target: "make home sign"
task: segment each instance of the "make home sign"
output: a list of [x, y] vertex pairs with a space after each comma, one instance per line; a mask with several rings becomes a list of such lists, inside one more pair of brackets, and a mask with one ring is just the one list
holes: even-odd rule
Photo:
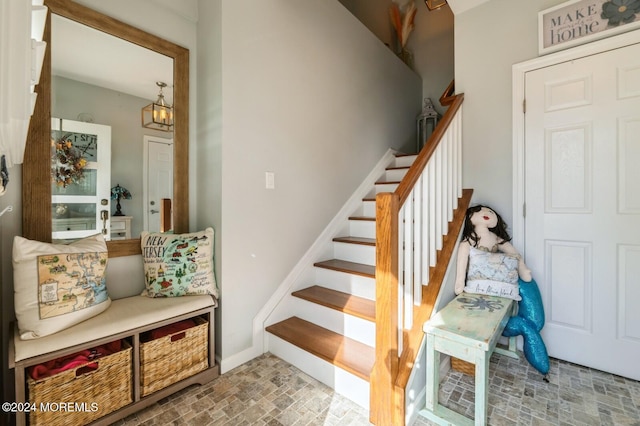
[[640, 1], [636, 0], [573, 0], [543, 11], [539, 12], [539, 53], [543, 54], [612, 35], [635, 29], [640, 27]]

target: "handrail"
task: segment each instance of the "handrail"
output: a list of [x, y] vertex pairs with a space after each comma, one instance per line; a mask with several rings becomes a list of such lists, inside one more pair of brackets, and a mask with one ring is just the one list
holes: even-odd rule
[[455, 80], [452, 80], [439, 99], [440, 104], [443, 106], [448, 106], [454, 101], [455, 95], [454, 96], [455, 90]]
[[425, 146], [420, 152], [404, 178], [399, 185], [395, 192], [399, 197], [400, 206], [406, 201], [424, 169], [436, 150], [443, 136], [448, 129], [453, 119], [463, 102], [464, 98], [464, 94], [459, 94], [454, 96], [453, 102], [438, 123], [433, 133], [429, 138]]
[[[436, 265], [436, 249], [440, 250], [439, 263], [448, 262], [454, 249], [457, 232], [442, 239], [449, 217], [453, 219], [451, 230], [460, 229], [464, 216], [459, 214], [470, 199], [470, 191], [462, 191], [460, 184], [460, 109], [464, 99], [464, 94], [453, 95], [449, 107], [395, 192], [377, 194], [376, 201], [376, 359], [370, 378], [370, 421], [379, 425], [397, 425], [404, 424], [405, 397], [404, 392], [421, 340], [421, 326], [430, 316], [443, 280], [446, 266]], [[430, 202], [428, 198], [437, 192], [436, 211], [428, 221], [422, 220], [421, 206]], [[453, 172], [444, 165], [443, 158], [455, 157], [457, 171]], [[440, 234], [438, 243], [422, 240], [424, 234]], [[423, 253], [422, 246], [430, 246]], [[442, 181], [432, 190], [437, 180]], [[451, 83], [445, 93], [453, 87]], [[414, 304], [421, 306], [414, 310]], [[453, 218], [454, 208], [457, 212]], [[429, 269], [435, 270], [431, 275]]]

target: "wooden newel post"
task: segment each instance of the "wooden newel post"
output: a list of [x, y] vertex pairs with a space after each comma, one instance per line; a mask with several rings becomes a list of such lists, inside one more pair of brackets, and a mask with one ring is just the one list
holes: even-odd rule
[[396, 419], [396, 406], [398, 399], [395, 390], [395, 382], [398, 372], [398, 230], [399, 197], [392, 193], [379, 193], [376, 198], [376, 315], [376, 358], [370, 380], [370, 421], [377, 425], [396, 425], [403, 424], [403, 419]]

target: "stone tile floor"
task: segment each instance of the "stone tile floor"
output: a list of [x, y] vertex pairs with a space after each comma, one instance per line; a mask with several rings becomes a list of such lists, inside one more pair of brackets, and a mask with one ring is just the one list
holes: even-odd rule
[[[119, 421], [116, 425], [214, 425], [218, 426], [265, 425], [279, 426], [326, 425], [369, 425], [368, 412], [284, 361], [270, 354], [266, 354], [222, 375], [207, 385], [190, 387], [148, 408]], [[640, 426], [640, 382], [627, 379], [554, 359], [551, 360], [550, 382], [545, 384], [540, 374], [523, 359], [516, 360], [494, 353], [490, 365], [489, 425], [627, 425]], [[472, 418], [474, 407], [474, 382], [473, 377], [451, 370], [440, 386], [440, 402], [454, 410]], [[425, 418], [418, 418], [414, 425], [432, 425]]]

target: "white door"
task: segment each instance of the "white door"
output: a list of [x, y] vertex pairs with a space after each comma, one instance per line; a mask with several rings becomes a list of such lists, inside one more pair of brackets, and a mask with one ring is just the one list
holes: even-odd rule
[[161, 199], [167, 199], [172, 200], [173, 196], [173, 140], [148, 136], [144, 136], [144, 144], [146, 155], [144, 156], [145, 162], [143, 169], [145, 173], [144, 185], [143, 185], [145, 209], [144, 216], [144, 229], [153, 232], [160, 232], [160, 221]]
[[111, 126], [64, 119], [52, 118], [52, 215], [52, 238], [56, 240], [81, 238], [103, 232], [105, 239], [110, 239], [110, 214]]
[[525, 230], [525, 256], [542, 293], [547, 321], [542, 333], [550, 356], [635, 379], [640, 379], [640, 228], [640, 43], [529, 72], [525, 76], [526, 107], [525, 122], [525, 191], [526, 207]]

